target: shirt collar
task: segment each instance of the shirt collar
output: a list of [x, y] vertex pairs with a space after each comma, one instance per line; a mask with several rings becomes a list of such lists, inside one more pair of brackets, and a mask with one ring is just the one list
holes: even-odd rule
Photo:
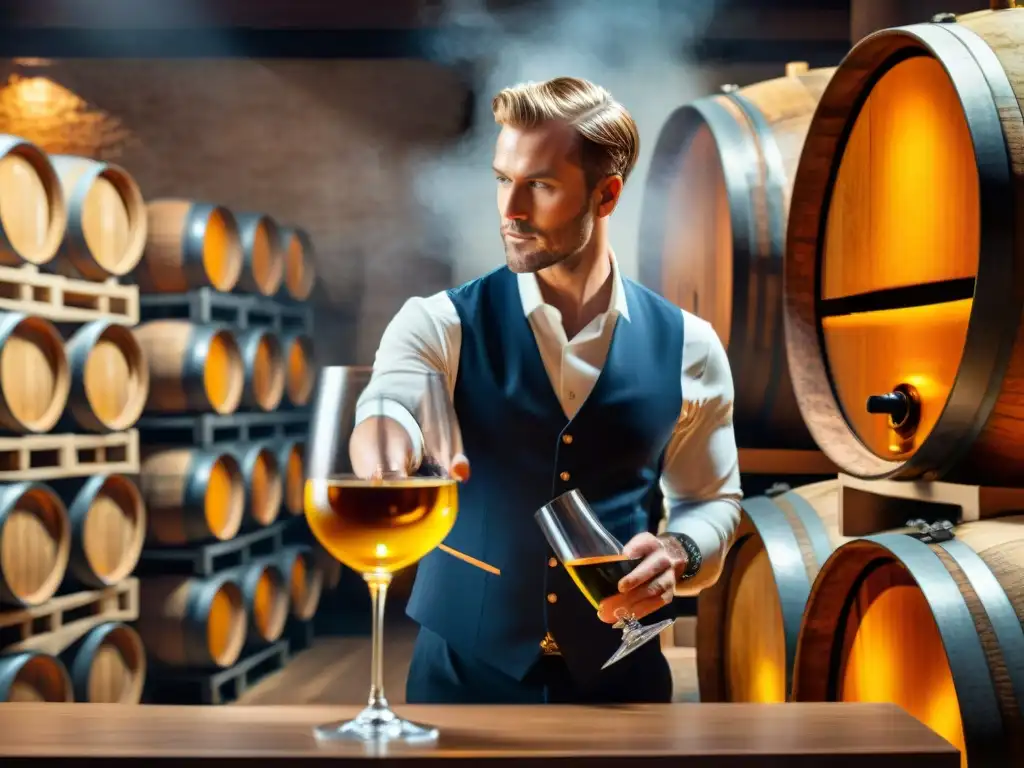
[[[518, 287], [525, 316], [528, 317], [535, 311], [545, 304], [535, 272], [517, 274]], [[612, 288], [608, 311], [615, 312], [629, 322], [628, 306], [622, 278], [614, 253], [611, 253]]]

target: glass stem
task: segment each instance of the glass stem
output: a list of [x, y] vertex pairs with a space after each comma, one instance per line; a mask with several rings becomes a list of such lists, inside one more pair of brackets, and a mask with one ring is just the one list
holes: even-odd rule
[[384, 688], [383, 645], [383, 627], [387, 589], [391, 580], [391, 574], [370, 573], [364, 575], [364, 580], [368, 583], [371, 598], [372, 618], [372, 642], [371, 685], [368, 702], [370, 708], [378, 710], [388, 710], [388, 705]]

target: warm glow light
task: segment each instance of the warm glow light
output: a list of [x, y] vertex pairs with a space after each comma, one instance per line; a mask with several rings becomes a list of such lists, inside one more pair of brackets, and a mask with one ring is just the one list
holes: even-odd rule
[[863, 616], [845, 664], [840, 701], [895, 703], [961, 750], [961, 765], [966, 768], [965, 744], [958, 699], [946, 655], [931, 609], [919, 588], [915, 586], [889, 587], [872, 602]]

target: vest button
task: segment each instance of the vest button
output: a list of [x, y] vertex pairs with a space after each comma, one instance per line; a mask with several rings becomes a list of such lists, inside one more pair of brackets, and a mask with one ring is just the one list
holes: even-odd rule
[[569, 472], [565, 471], [564, 471], [560, 473], [560, 478], [563, 482], [567, 482], [569, 481], [571, 476]]
[[556, 558], [552, 557], [550, 557], [548, 563], [549, 567], [554, 568], [556, 567], [558, 562]]
[[549, 593], [547, 596], [547, 601], [552, 604], [556, 603], [558, 598], [556, 594], [554, 593]]
[[562, 435], [562, 442], [567, 445], [571, 444], [573, 441], [573, 436], [567, 433]]

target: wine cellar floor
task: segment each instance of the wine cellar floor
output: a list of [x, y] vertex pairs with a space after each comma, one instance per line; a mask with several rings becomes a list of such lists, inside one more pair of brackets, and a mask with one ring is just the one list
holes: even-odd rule
[[[311, 648], [299, 654], [284, 669], [261, 680], [235, 701], [236, 705], [274, 705], [323, 704], [356, 705], [365, 703], [368, 694], [371, 648], [370, 636], [336, 637], [318, 637]], [[390, 617], [385, 630], [385, 691], [391, 705], [404, 703], [406, 679], [416, 633], [415, 624], [403, 617]], [[695, 649], [681, 646], [664, 651], [671, 664], [674, 683], [674, 700], [678, 702], [698, 701]]]

